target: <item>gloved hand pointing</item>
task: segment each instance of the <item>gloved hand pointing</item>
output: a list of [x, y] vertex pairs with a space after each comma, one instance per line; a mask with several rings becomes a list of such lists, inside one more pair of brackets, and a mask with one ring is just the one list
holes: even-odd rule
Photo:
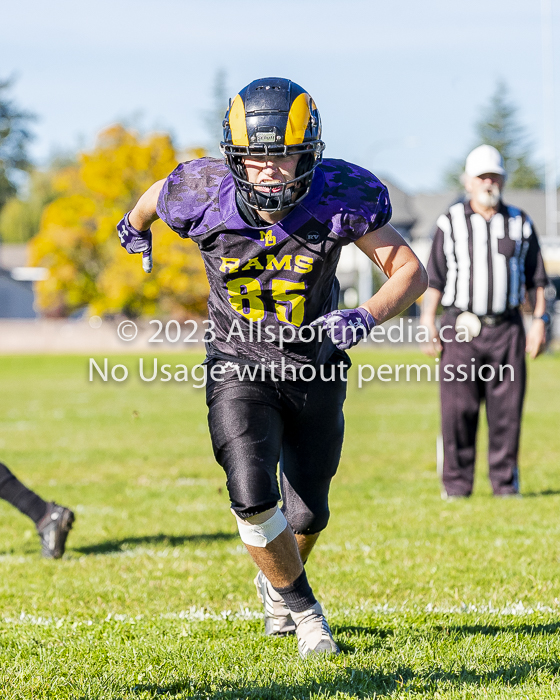
[[148, 273], [152, 271], [152, 233], [150, 227], [145, 231], [139, 231], [132, 226], [129, 221], [129, 211], [117, 225], [117, 231], [121, 242], [121, 246], [125, 248], [129, 254], [133, 254], [142, 253], [142, 264], [144, 271]]

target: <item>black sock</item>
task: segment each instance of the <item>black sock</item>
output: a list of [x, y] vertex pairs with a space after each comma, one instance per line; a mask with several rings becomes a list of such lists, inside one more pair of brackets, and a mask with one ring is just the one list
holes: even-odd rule
[[273, 587], [275, 591], [281, 595], [289, 609], [295, 612], [302, 612], [309, 609], [317, 602], [314, 596], [306, 575], [305, 568], [298, 578], [291, 584], [285, 587]]
[[36, 494], [21, 483], [4, 464], [0, 463], [0, 498], [2, 498], [17, 508], [21, 512], [29, 517], [37, 524], [47, 512], [47, 503]]

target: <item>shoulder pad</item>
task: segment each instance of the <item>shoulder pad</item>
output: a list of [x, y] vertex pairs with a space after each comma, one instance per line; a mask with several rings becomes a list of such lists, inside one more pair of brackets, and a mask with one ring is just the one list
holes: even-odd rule
[[379, 228], [390, 221], [392, 211], [387, 188], [375, 175], [361, 167], [339, 159], [327, 159], [319, 166], [324, 173], [326, 182], [322, 197], [317, 207], [318, 218], [325, 221], [331, 220], [334, 232], [343, 237], [356, 240], [364, 234]]
[[229, 172], [224, 160], [211, 158], [203, 158], [180, 163], [177, 167], [168, 177], [160, 193], [157, 206], [157, 214], [171, 228], [184, 237], [191, 235], [196, 227], [206, 220], [203, 230], [207, 230], [213, 225], [219, 223], [220, 218], [218, 201], [220, 185]]

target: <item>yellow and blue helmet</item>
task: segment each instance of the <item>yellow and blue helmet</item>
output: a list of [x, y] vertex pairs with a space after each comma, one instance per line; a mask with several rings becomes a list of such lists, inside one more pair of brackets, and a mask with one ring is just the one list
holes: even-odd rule
[[[325, 145], [321, 138], [321, 122], [319, 113], [313, 99], [302, 87], [287, 79], [279, 78], [265, 78], [252, 81], [231, 101], [223, 122], [223, 140], [219, 146], [235, 181], [238, 191], [249, 206], [254, 209], [271, 212], [293, 207], [307, 195], [315, 168], [320, 162]], [[300, 154], [295, 178], [284, 183], [281, 192], [271, 192], [278, 187], [270, 187], [270, 193], [265, 193], [266, 187], [261, 184], [258, 191], [248, 180], [243, 161], [244, 157], [288, 156]]]

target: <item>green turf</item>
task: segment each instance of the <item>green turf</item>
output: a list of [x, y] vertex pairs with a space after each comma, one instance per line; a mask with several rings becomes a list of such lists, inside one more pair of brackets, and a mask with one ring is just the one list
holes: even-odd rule
[[[521, 458], [523, 499], [496, 500], [489, 495], [484, 455], [485, 429], [482, 433], [475, 495], [467, 502], [442, 503], [435, 471], [435, 442], [439, 421], [436, 383], [373, 383], [358, 391], [354, 369], [346, 408], [347, 432], [342, 462], [332, 490], [331, 521], [308, 566], [309, 577], [325, 606], [343, 654], [335, 659], [300, 662], [294, 638], [265, 639], [259, 607], [251, 581], [256, 570], [238, 541], [220, 468], [213, 461], [207, 431], [203, 391], [182, 384], [142, 383], [137, 376], [137, 357], [110, 358], [128, 365], [132, 375], [125, 383], [89, 381], [87, 357], [0, 358], [0, 458], [39, 493], [75, 508], [78, 518], [63, 562], [42, 561], [31, 522], [0, 501], [0, 699], [57, 698], [113, 700], [156, 698], [385, 698], [559, 698], [560, 690], [560, 355], [531, 362]], [[354, 353], [355, 364], [418, 361], [416, 353]], [[181, 363], [180, 355], [171, 355], [167, 362]]]

